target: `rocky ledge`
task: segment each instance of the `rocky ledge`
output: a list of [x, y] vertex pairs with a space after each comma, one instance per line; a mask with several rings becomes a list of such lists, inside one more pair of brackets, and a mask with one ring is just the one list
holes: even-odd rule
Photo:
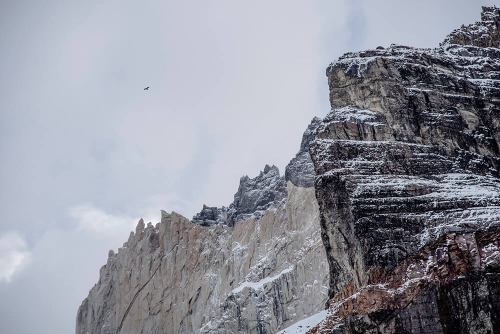
[[500, 152], [500, 10], [495, 7], [483, 7], [482, 21], [456, 30], [436, 49], [422, 49], [393, 45], [388, 48], [346, 54], [327, 68], [330, 91], [331, 112], [318, 127], [310, 146], [310, 152], [317, 176], [315, 182], [316, 196], [319, 204], [322, 234], [330, 269], [329, 311], [327, 318], [310, 333], [500, 333]]

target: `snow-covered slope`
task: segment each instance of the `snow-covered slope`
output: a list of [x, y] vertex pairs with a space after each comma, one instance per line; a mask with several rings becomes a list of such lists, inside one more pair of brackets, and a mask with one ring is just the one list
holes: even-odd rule
[[292, 325], [278, 332], [277, 334], [301, 334], [305, 333], [317, 325], [327, 317], [328, 311], [324, 310], [319, 312]]

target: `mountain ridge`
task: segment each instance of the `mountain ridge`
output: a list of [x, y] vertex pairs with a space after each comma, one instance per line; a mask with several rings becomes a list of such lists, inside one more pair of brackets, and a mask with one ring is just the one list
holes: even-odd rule
[[304, 132], [299, 150], [281, 176], [277, 167], [268, 165], [254, 178], [243, 176], [233, 201], [228, 207], [205, 207], [190, 220], [176, 213], [161, 212], [161, 222], [154, 226], [140, 220], [136, 229], [116, 254], [110, 250], [107, 264], [101, 268], [99, 280], [78, 310], [76, 333], [251, 333], [262, 334], [288, 331], [298, 321], [322, 313], [326, 303], [326, 318], [308, 333], [500, 333], [500, 189], [500, 8], [482, 7], [481, 21], [455, 30], [436, 48], [415, 48], [399, 45], [345, 54], [327, 67], [331, 112], [322, 119], [315, 117]]
[[[254, 178], [242, 177], [233, 202], [227, 207], [203, 207], [200, 213], [196, 214], [191, 221], [175, 212], [161, 211], [161, 222], [155, 225], [140, 220], [136, 229], [116, 254], [110, 250], [107, 264], [101, 268], [99, 281], [91, 290], [78, 310], [76, 332], [80, 334], [91, 333], [230, 333], [238, 332], [257, 333], [273, 333], [322, 310], [327, 299], [328, 268], [319, 230], [319, 212], [312, 185], [301, 187], [280, 175], [277, 167], [268, 165]], [[299, 168], [300, 174], [295, 179], [312, 179], [305, 173], [314, 173], [311, 159], [302, 157], [310, 139], [311, 125], [305, 133], [298, 156], [302, 154], [301, 159], [294, 162], [295, 168], [302, 163], [309, 164], [307, 168]]]

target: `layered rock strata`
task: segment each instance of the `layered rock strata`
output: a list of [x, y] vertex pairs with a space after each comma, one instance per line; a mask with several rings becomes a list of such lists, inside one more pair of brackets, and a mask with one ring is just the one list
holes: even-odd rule
[[483, 7], [482, 21], [456, 30], [436, 49], [417, 49], [398, 45], [345, 55], [327, 68], [332, 111], [318, 127], [309, 149], [317, 176], [315, 183], [316, 195], [320, 208], [322, 235], [330, 268], [329, 315], [312, 333], [500, 333], [500, 182], [500, 10], [495, 7]]
[[94, 333], [254, 333], [258, 334], [273, 333], [323, 309], [328, 296], [328, 266], [320, 234], [318, 205], [313, 187], [300, 187], [284, 180], [275, 166], [267, 166], [256, 178], [243, 177], [233, 203], [227, 208], [206, 207], [190, 221], [175, 212], [169, 214], [163, 211], [161, 221], [155, 226], [140, 221], [135, 232], [117, 253], [110, 252], [107, 264], [101, 268], [99, 281], [92, 289], [78, 310], [76, 334]]

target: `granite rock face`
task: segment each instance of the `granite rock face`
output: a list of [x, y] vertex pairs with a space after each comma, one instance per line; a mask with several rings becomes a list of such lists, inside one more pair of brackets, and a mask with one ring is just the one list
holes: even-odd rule
[[495, 7], [483, 7], [482, 21], [456, 30], [436, 49], [417, 49], [399, 45], [345, 55], [327, 68], [332, 111], [318, 127], [309, 149], [317, 176], [315, 183], [316, 195], [320, 208], [322, 235], [330, 268], [329, 315], [312, 333], [500, 333], [500, 291], [497, 286], [500, 281], [500, 45], [499, 34], [500, 10]]
[[319, 214], [313, 188], [299, 188], [288, 182], [288, 198], [284, 206], [274, 211], [266, 211], [261, 218], [238, 222], [232, 227], [222, 224], [203, 226], [194, 223], [176, 213], [169, 214], [163, 211], [161, 222], [154, 227], [150, 224], [146, 227], [140, 221], [136, 231], [116, 254], [110, 253], [107, 264], [101, 269], [99, 281], [92, 289], [78, 311], [76, 333], [274, 333], [287, 326], [322, 309], [327, 299], [328, 283], [328, 267], [324, 248], [321, 241], [319, 225]]
[[256, 178], [243, 177], [233, 203], [227, 208], [204, 207], [191, 221], [174, 212], [169, 214], [162, 210], [161, 222], [154, 226], [140, 221], [135, 232], [117, 253], [110, 251], [107, 264], [101, 268], [100, 278], [78, 310], [76, 334], [133, 333], [251, 333], [259, 334], [274, 333], [323, 309], [328, 297], [328, 264], [320, 233], [319, 210], [313, 187], [299, 187], [281, 177], [276, 166], [267, 166]]

